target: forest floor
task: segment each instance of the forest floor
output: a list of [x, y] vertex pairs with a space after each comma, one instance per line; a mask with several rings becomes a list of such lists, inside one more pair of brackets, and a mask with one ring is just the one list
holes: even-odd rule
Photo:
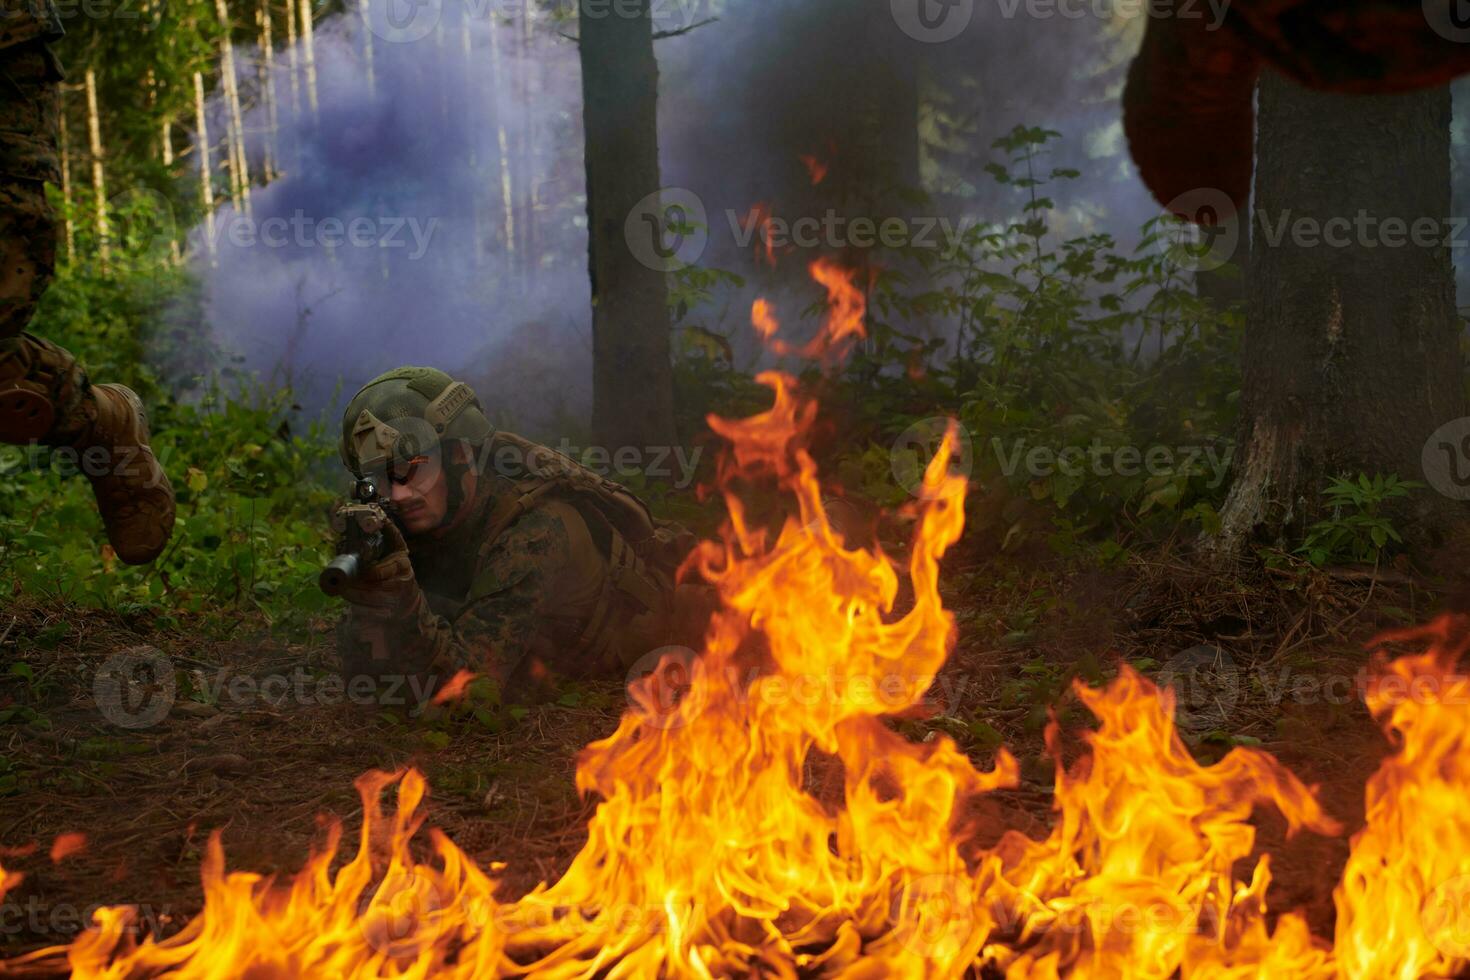
[[[161, 933], [173, 932], [201, 908], [200, 861], [209, 833], [221, 831], [228, 868], [288, 876], [324, 838], [327, 816], [341, 819], [349, 853], [362, 816], [353, 780], [366, 770], [416, 766], [428, 777], [427, 825], [440, 828], [477, 862], [506, 861], [504, 891], [510, 896], [558, 875], [582, 845], [594, 802], [578, 800], [572, 777], [578, 749], [612, 731], [627, 703], [620, 683], [583, 684], [557, 703], [529, 707], [501, 731], [462, 725], [451, 736], [338, 698], [281, 696], [266, 679], [331, 673], [332, 623], [315, 622], [299, 636], [283, 639], [258, 617], [203, 621], [165, 630], [148, 621], [18, 597], [0, 618], [0, 662], [29, 665], [0, 678], [0, 765], [0, 844], [10, 846], [0, 864], [27, 877], [0, 905], [0, 957], [71, 940], [99, 904], [133, 904]], [[1218, 575], [1202, 570], [1184, 550], [1131, 557], [1110, 570], [967, 555], [962, 548], [947, 558], [940, 588], [959, 625], [958, 645], [936, 686], [932, 717], [899, 723], [914, 738], [942, 730], [988, 769], [1001, 742], [1021, 760], [1023, 784], [976, 803], [987, 827], [1043, 836], [1051, 820], [1053, 766], [1041, 742], [1047, 704], [1059, 705], [1064, 729], [1083, 730], [1091, 718], [1066, 690], [1073, 675], [1100, 682], [1126, 659], [1156, 674], [1193, 657], [1191, 648], [1213, 644], [1233, 661], [1232, 686], [1191, 691], [1186, 739], [1200, 758], [1215, 759], [1233, 744], [1260, 745], [1319, 790], [1324, 806], [1347, 828], [1340, 838], [1303, 834], [1288, 842], [1275, 814], [1257, 813], [1258, 850], [1273, 851], [1273, 907], [1305, 909], [1318, 935], [1331, 936], [1332, 897], [1352, 833], [1361, 825], [1363, 785], [1388, 746], [1356, 694], [1353, 678], [1368, 660], [1364, 645], [1381, 629], [1429, 619], [1444, 598], [1409, 575], [1296, 569]], [[92, 682], [109, 656], [149, 645], [220, 693], [215, 704], [178, 696], [168, 714], [147, 727], [119, 728], [99, 709]], [[85, 847], [57, 863], [48, 856], [54, 838], [71, 831], [86, 834]]]

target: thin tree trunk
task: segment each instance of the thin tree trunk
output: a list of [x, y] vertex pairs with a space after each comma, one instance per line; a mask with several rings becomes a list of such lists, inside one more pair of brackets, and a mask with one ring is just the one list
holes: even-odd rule
[[227, 142], [231, 165], [232, 180], [231, 185], [236, 209], [247, 216], [250, 212], [250, 179], [245, 147], [242, 115], [231, 33], [231, 26], [226, 0], [215, 0], [216, 13], [222, 29], [221, 49], [222, 55], [221, 71], [227, 106]]
[[257, 14], [260, 28], [261, 72], [262, 76], [260, 86], [267, 116], [267, 131], [264, 143], [264, 175], [267, 183], [279, 175], [279, 159], [276, 145], [279, 131], [275, 81], [272, 21], [269, 0], [263, 0]]
[[193, 75], [194, 88], [201, 202], [205, 218], [206, 249], [211, 266], [215, 260], [215, 228], [214, 199], [210, 158], [210, 140], [208, 131], [205, 96], [202, 73], [196, 71]]
[[673, 445], [674, 433], [670, 328], [665, 272], [638, 260], [625, 237], [625, 223], [647, 197], [658, 190], [657, 99], [658, 71], [653, 48], [650, 0], [636, 0], [637, 16], [610, 15], [607, 8], [589, 10], [589, 0], [583, 0], [579, 14], [588, 209], [589, 267], [593, 309], [593, 432], [604, 447]]
[[297, 22], [296, 5], [294, 0], [286, 0], [287, 52], [291, 97], [292, 115], [298, 116], [301, 110], [297, 36]]
[[110, 260], [110, 249], [104, 167], [95, 73], [91, 68], [85, 71], [85, 85], [88, 115], [89, 148], [91, 157], [92, 182], [95, 201], [95, 228], [98, 239], [98, 253], [103, 271], [107, 271]]
[[362, 25], [363, 53], [368, 90], [371, 97], [376, 95], [373, 37], [370, 23], [369, 0], [357, 0], [358, 11]]
[[[522, 226], [523, 244], [522, 255], [535, 257], [539, 249], [537, 230], [538, 213], [540, 208], [539, 185], [536, 176], [536, 113], [532, 111], [536, 100], [534, 89], [537, 62], [532, 51], [534, 21], [536, 8], [534, 4], [522, 4], [521, 56], [518, 67], [520, 79], [522, 116], [521, 137], [521, 162], [522, 184], [527, 193], [527, 206]], [[533, 261], [524, 266], [533, 275], [536, 267]], [[526, 288], [532, 288], [533, 284], [527, 281]]]
[[306, 86], [309, 107], [314, 119], [318, 115], [319, 108], [314, 49], [314, 32], [311, 0], [300, 0], [299, 13]]
[[73, 201], [69, 139], [69, 129], [65, 104], [65, 87], [61, 88], [61, 104], [58, 121], [59, 129], [58, 133], [63, 211], [63, 227], [66, 259], [69, 263], [75, 261], [75, 232], [72, 217]]
[[504, 105], [501, 98], [503, 75], [500, 51], [499, 26], [493, 11], [490, 18], [490, 44], [492, 63], [492, 85], [491, 102], [495, 117], [498, 158], [499, 195], [502, 208], [502, 225], [508, 278], [514, 281], [517, 267], [516, 236], [516, 225], [514, 211], [514, 189], [507, 130], [504, 124]]
[[[1225, 554], [1240, 550], [1252, 539], [1291, 546], [1323, 511], [1321, 492], [1330, 476], [1383, 473], [1423, 481], [1425, 442], [1440, 425], [1466, 414], [1451, 265], [1444, 239], [1450, 204], [1450, 102], [1447, 88], [1405, 95], [1349, 96], [1311, 92], [1272, 72], [1260, 82], [1254, 241], [1250, 258], [1240, 434], [1235, 455], [1235, 474], [1213, 545]], [[1433, 545], [1454, 517], [1448, 498], [1426, 490], [1414, 495], [1398, 517], [1414, 544]], [[1389, 220], [1414, 228], [1419, 221], [1433, 229], [1426, 244], [1392, 232]], [[1301, 229], [1322, 229], [1304, 238]]]

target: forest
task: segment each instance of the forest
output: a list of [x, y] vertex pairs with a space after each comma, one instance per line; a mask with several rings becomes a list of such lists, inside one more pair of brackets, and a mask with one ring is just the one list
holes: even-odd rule
[[1470, 36], [1454, 0], [156, 0], [0, 0], [0, 976], [154, 977], [1470, 977], [1470, 595], [1470, 406], [1466, 354]]

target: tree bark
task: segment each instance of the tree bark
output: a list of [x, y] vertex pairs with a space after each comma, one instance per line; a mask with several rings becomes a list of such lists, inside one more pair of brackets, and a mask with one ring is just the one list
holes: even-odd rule
[[193, 76], [199, 169], [200, 198], [205, 220], [205, 242], [208, 259], [211, 266], [215, 265], [215, 222], [212, 174], [210, 159], [210, 144], [207, 122], [206, 105], [202, 73], [195, 71]]
[[83, 74], [87, 105], [89, 145], [94, 203], [95, 228], [98, 241], [97, 248], [101, 269], [106, 273], [110, 260], [110, 244], [102, 144], [95, 72], [90, 68]]
[[625, 222], [642, 200], [660, 188], [656, 119], [658, 71], [653, 49], [650, 0], [637, 0], [638, 17], [620, 15], [634, 4], [610, 5], [582, 2], [579, 18], [588, 205], [589, 263], [593, 308], [593, 431], [600, 444], [611, 451], [619, 447], [672, 445], [675, 438], [669, 316], [665, 273], [638, 260], [625, 237]]
[[[1330, 476], [1383, 473], [1424, 482], [1421, 455], [1426, 439], [1442, 424], [1466, 414], [1452, 266], [1445, 241], [1450, 223], [1450, 98], [1447, 88], [1404, 95], [1350, 96], [1311, 92], [1269, 71], [1260, 84], [1253, 240], [1248, 276], [1241, 415], [1232, 482], [1214, 546], [1223, 553], [1235, 552], [1254, 540], [1292, 546], [1323, 512], [1321, 492]], [[1457, 513], [1450, 500], [1425, 488], [1394, 516], [1412, 544], [1428, 548], [1440, 540]], [[1389, 218], [1412, 229], [1416, 220], [1433, 225], [1428, 245], [1392, 231]]]

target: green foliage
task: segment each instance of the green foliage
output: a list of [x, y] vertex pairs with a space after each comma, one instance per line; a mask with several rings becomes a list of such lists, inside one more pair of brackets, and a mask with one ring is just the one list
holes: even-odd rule
[[162, 402], [154, 410], [154, 449], [171, 477], [178, 499], [178, 518], [172, 544], [154, 565], [134, 569], [119, 564], [102, 548], [105, 538], [89, 486], [71, 458], [44, 449], [5, 447], [0, 456], [0, 577], [29, 592], [60, 595], [85, 604], [168, 613], [246, 606], [260, 608], [285, 619], [323, 611], [327, 602], [314, 583], [327, 547], [325, 513], [332, 496], [315, 481], [315, 468], [328, 457], [327, 443], [319, 431], [294, 436], [284, 394], [254, 402], [213, 398], [196, 405]]
[[[909, 249], [874, 275], [868, 340], [841, 376], [833, 405], [854, 406], [834, 423], [845, 439], [840, 461], [843, 483], [890, 505], [904, 501], [908, 491], [888, 471], [898, 462], [916, 470], [928, 460], [896, 460], [893, 440], [920, 418], [947, 415], [959, 419], [971, 441], [973, 480], [1051, 515], [1049, 521], [1009, 519], [998, 535], [1009, 545], [1037, 533], [1063, 552], [1092, 536], [1109, 536], [1147, 522], [1164, 529], [1184, 517], [1208, 527], [1224, 494], [1238, 385], [1237, 346], [1243, 320], [1237, 311], [1220, 311], [1196, 295], [1191, 271], [1181, 267], [1162, 218], [1144, 225], [1142, 242], [1131, 256], [1120, 254], [1112, 237], [1094, 232], [1060, 240], [1052, 228], [1074, 218], [1058, 213], [1052, 186], [1077, 177], [1076, 171], [1040, 165], [1054, 131], [1020, 127], [994, 144], [1007, 158], [987, 168], [993, 179], [1018, 191], [1019, 216], [1003, 224], [967, 226], [951, 252]], [[955, 344], [919, 333], [915, 326], [936, 320], [959, 325]]]
[[1422, 483], [1402, 480], [1395, 474], [1377, 474], [1371, 479], [1365, 474], [1359, 474], [1355, 480], [1347, 477], [1334, 477], [1322, 494], [1332, 514], [1309, 528], [1305, 542], [1297, 551], [1318, 567], [1335, 562], [1377, 563], [1392, 544], [1402, 544], [1402, 538], [1389, 517], [1381, 511], [1385, 502], [1408, 497], [1410, 491], [1424, 487]]

